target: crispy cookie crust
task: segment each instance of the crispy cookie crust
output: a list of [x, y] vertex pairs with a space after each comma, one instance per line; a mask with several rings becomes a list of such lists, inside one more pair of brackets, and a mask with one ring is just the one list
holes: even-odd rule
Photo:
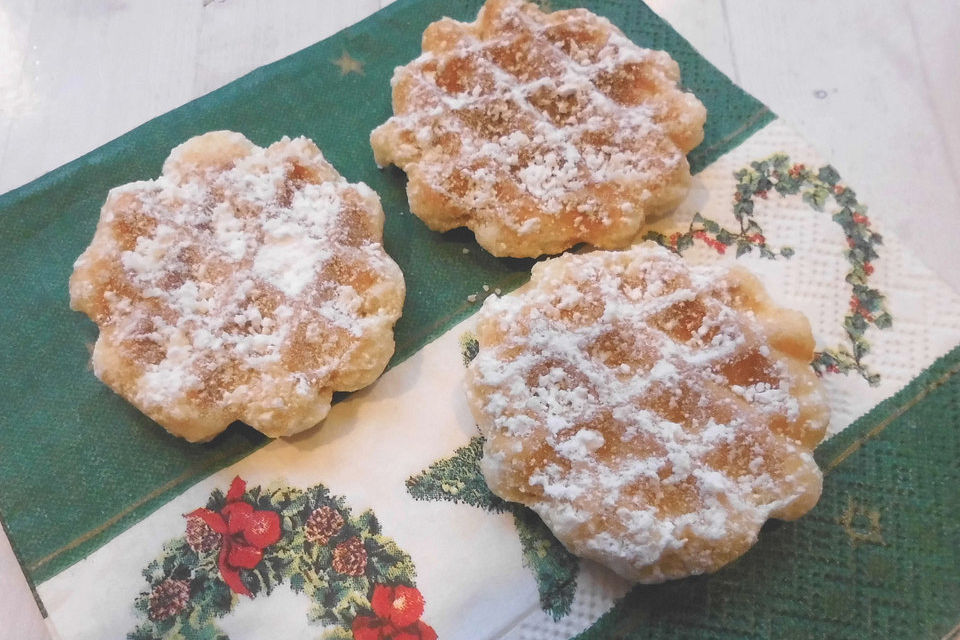
[[392, 81], [394, 117], [372, 132], [371, 141], [378, 165], [395, 164], [407, 173], [410, 208], [433, 230], [444, 231], [465, 225], [475, 232], [478, 243], [496, 256], [530, 257], [558, 253], [583, 241], [602, 248], [624, 248], [640, 229], [646, 216], [674, 207], [686, 195], [690, 174], [685, 154], [702, 141], [706, 110], [694, 96], [679, 89], [679, 66], [666, 53], [639, 48], [607, 20], [582, 9], [544, 13], [534, 5], [517, 0], [488, 0], [473, 24], [445, 19], [430, 25], [423, 34], [423, 55], [396, 71]]
[[675, 254], [650, 243], [625, 251], [566, 255], [537, 265], [527, 288], [501, 298], [489, 297], [478, 317], [479, 354], [468, 367], [466, 394], [485, 441], [482, 469], [491, 490], [502, 498], [532, 507], [570, 551], [604, 564], [632, 581], [655, 582], [716, 570], [750, 549], [767, 518], [795, 519], [810, 510], [820, 496], [822, 479], [811, 452], [824, 436], [829, 414], [819, 381], [810, 366], [815, 345], [805, 316], [774, 305], [757, 279], [744, 270], [691, 267]]
[[266, 148], [257, 147], [238, 132], [216, 131], [189, 140], [172, 151], [158, 179], [127, 184], [109, 191], [91, 246], [77, 259], [70, 282], [71, 307], [87, 314], [101, 329], [91, 358], [96, 376], [172, 433], [192, 441], [207, 441], [238, 419], [273, 437], [295, 433], [319, 423], [329, 411], [333, 391], [355, 390], [371, 383], [381, 374], [394, 350], [393, 325], [400, 315], [405, 291], [402, 273], [382, 247], [383, 212], [377, 195], [364, 184], [350, 184], [328, 163], [311, 140], [285, 138]]

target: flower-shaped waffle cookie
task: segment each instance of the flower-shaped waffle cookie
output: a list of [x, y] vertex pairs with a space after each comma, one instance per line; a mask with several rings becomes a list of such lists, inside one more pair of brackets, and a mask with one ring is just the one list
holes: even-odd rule
[[505, 499], [531, 506], [570, 551], [605, 564], [629, 580], [653, 582], [716, 570], [748, 550], [767, 518], [795, 519], [809, 510], [819, 498], [822, 482], [812, 452], [825, 433], [828, 415], [819, 381], [810, 366], [814, 345], [808, 322], [800, 313], [774, 306], [758, 281], [746, 271], [689, 266], [678, 256], [650, 243], [621, 252], [598, 252], [565, 256], [536, 265], [527, 288], [502, 298], [490, 297], [480, 312], [478, 322], [479, 353], [468, 368], [467, 389], [472, 410], [485, 439], [482, 471], [492, 491]]
[[271, 436], [289, 435], [317, 424], [329, 411], [333, 390], [355, 390], [376, 380], [394, 351], [393, 325], [400, 315], [405, 291], [401, 272], [382, 247], [383, 212], [377, 195], [364, 184], [348, 184], [308, 139], [282, 140], [264, 149], [235, 132], [219, 131], [192, 138], [172, 151], [158, 179], [132, 183], [113, 189], [106, 200], [92, 244], [78, 259], [70, 282], [71, 307], [87, 314], [101, 328], [92, 359], [95, 375], [166, 429], [191, 441], [208, 440], [239, 419]]
[[530, 257], [558, 253], [583, 241], [602, 248], [624, 248], [637, 233], [646, 216], [673, 206], [686, 194], [690, 175], [685, 153], [701, 142], [706, 110], [694, 96], [678, 89], [679, 67], [666, 53], [639, 48], [607, 20], [581, 9], [545, 14], [534, 5], [516, 0], [489, 0], [472, 25], [445, 19], [429, 25], [423, 36], [423, 55], [396, 71], [392, 82], [394, 116], [370, 135], [378, 165], [395, 164], [407, 172], [410, 208], [432, 229], [442, 231], [465, 225], [474, 231], [479, 244], [496, 256]]

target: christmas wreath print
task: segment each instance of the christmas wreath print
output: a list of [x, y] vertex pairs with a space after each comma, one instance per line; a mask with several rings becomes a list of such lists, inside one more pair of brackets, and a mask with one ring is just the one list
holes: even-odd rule
[[769, 259], [793, 257], [794, 249], [786, 246], [776, 249], [770, 246], [755, 215], [755, 201], [768, 199], [771, 191], [782, 197], [801, 195], [803, 201], [816, 211], [823, 211], [828, 199], [832, 198], [838, 207], [831, 217], [843, 230], [846, 238], [845, 256], [849, 266], [845, 279], [851, 288], [850, 308], [842, 322], [848, 342], [816, 353], [812, 365], [818, 375], [857, 373], [873, 387], [880, 383], [880, 375], [868, 369], [863, 359], [872, 348], [865, 334], [870, 326], [883, 330], [892, 326], [892, 317], [886, 306], [885, 296], [869, 283], [878, 256], [877, 249], [882, 243], [882, 236], [872, 229], [866, 206], [859, 202], [854, 191], [843, 184], [837, 171], [830, 164], [813, 170], [800, 163], [794, 163], [786, 153], [776, 153], [734, 173], [737, 183], [733, 199], [733, 214], [740, 228], [731, 230], [697, 213], [686, 230], [668, 235], [653, 231], [647, 233], [644, 239], [654, 241], [680, 254], [699, 241], [721, 254], [734, 247], [738, 258], [756, 249], [761, 257]]
[[212, 493], [206, 506], [185, 514], [185, 534], [164, 544], [163, 553], [142, 571], [149, 585], [134, 602], [142, 623], [127, 636], [131, 640], [168, 638], [227, 639], [216, 621], [231, 611], [242, 597], [268, 597], [273, 589], [286, 580], [293, 591], [310, 597], [309, 622], [325, 626], [323, 638], [361, 640], [436, 640], [436, 632], [421, 619], [425, 601], [416, 586], [413, 560], [390, 539], [381, 534], [378, 520], [370, 510], [354, 516], [342, 497], [333, 496], [322, 484], [305, 490], [282, 486], [248, 489], [244, 480], [235, 478], [225, 496], [219, 489]]

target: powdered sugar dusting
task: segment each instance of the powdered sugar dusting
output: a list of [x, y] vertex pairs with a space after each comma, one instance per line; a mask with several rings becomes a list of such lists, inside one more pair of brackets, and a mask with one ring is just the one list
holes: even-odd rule
[[827, 414], [808, 360], [796, 369], [786, 366], [790, 358], [769, 344], [758, 316], [774, 317], [776, 313], [750, 276], [713, 267], [691, 267], [665, 249], [649, 244], [626, 251], [569, 255], [536, 265], [530, 286], [515, 294], [486, 300], [478, 320], [480, 351], [469, 367], [467, 395], [487, 441], [483, 469], [491, 488], [503, 497], [531, 505], [554, 531], [569, 532], [561, 540], [575, 551], [605, 563], [631, 579], [653, 581], [714, 569], [745, 551], [768, 516], [795, 517], [810, 507], [819, 493], [819, 473], [809, 451], [825, 432]]
[[318, 266], [329, 257], [330, 253], [323, 250], [322, 243], [305, 238], [290, 237], [283, 239], [271, 239], [259, 248], [254, 258], [252, 267], [254, 275], [269, 282], [290, 296], [297, 296], [314, 280]]
[[536, 255], [558, 251], [585, 240], [600, 246], [624, 246], [637, 231], [646, 211], [671, 205], [682, 195], [689, 172], [684, 154], [700, 142], [705, 112], [696, 98], [677, 89], [676, 65], [666, 54], [637, 47], [609, 22], [582, 9], [548, 14], [520, 0], [492, 0], [486, 4], [475, 24], [464, 24], [448, 20], [432, 25], [425, 35], [425, 52], [408, 65], [397, 69], [393, 80], [396, 115], [371, 135], [378, 163], [394, 163], [406, 170], [417, 164], [417, 178], [442, 200], [443, 210], [420, 193], [420, 181], [410, 184], [411, 210], [434, 228], [445, 229], [465, 223], [477, 232], [480, 244], [497, 255]]
[[74, 306], [89, 313], [101, 326], [101, 339], [111, 345], [110, 358], [121, 358], [135, 368], [115, 379], [115, 361], [101, 371], [106, 381], [161, 423], [192, 438], [196, 434], [176, 423], [202, 419], [210, 423], [241, 418], [272, 433], [295, 431], [313, 425], [326, 413], [332, 388], [353, 389], [374, 379], [392, 351], [392, 326], [399, 315], [403, 297], [403, 278], [380, 244], [383, 214], [375, 195], [364, 185], [351, 185], [335, 172], [310, 140], [285, 138], [266, 149], [254, 146], [238, 133], [216, 132], [190, 140], [173, 151], [158, 179], [112, 189], [93, 244], [77, 261], [71, 287]]

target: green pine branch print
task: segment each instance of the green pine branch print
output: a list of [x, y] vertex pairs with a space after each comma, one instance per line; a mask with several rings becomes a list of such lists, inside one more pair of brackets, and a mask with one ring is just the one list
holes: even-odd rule
[[[407, 491], [417, 500], [446, 501], [470, 505], [494, 513], [508, 512], [512, 515], [520, 540], [525, 566], [532, 571], [537, 582], [541, 608], [557, 621], [569, 613], [575, 595], [579, 564], [577, 558], [567, 551], [532, 510], [519, 504], [505, 501], [493, 494], [487, 486], [479, 466], [482, 457], [483, 437], [477, 436], [466, 445], [456, 450], [453, 456], [436, 462], [423, 472], [406, 480]], [[465, 352], [470, 339], [464, 339]]]

